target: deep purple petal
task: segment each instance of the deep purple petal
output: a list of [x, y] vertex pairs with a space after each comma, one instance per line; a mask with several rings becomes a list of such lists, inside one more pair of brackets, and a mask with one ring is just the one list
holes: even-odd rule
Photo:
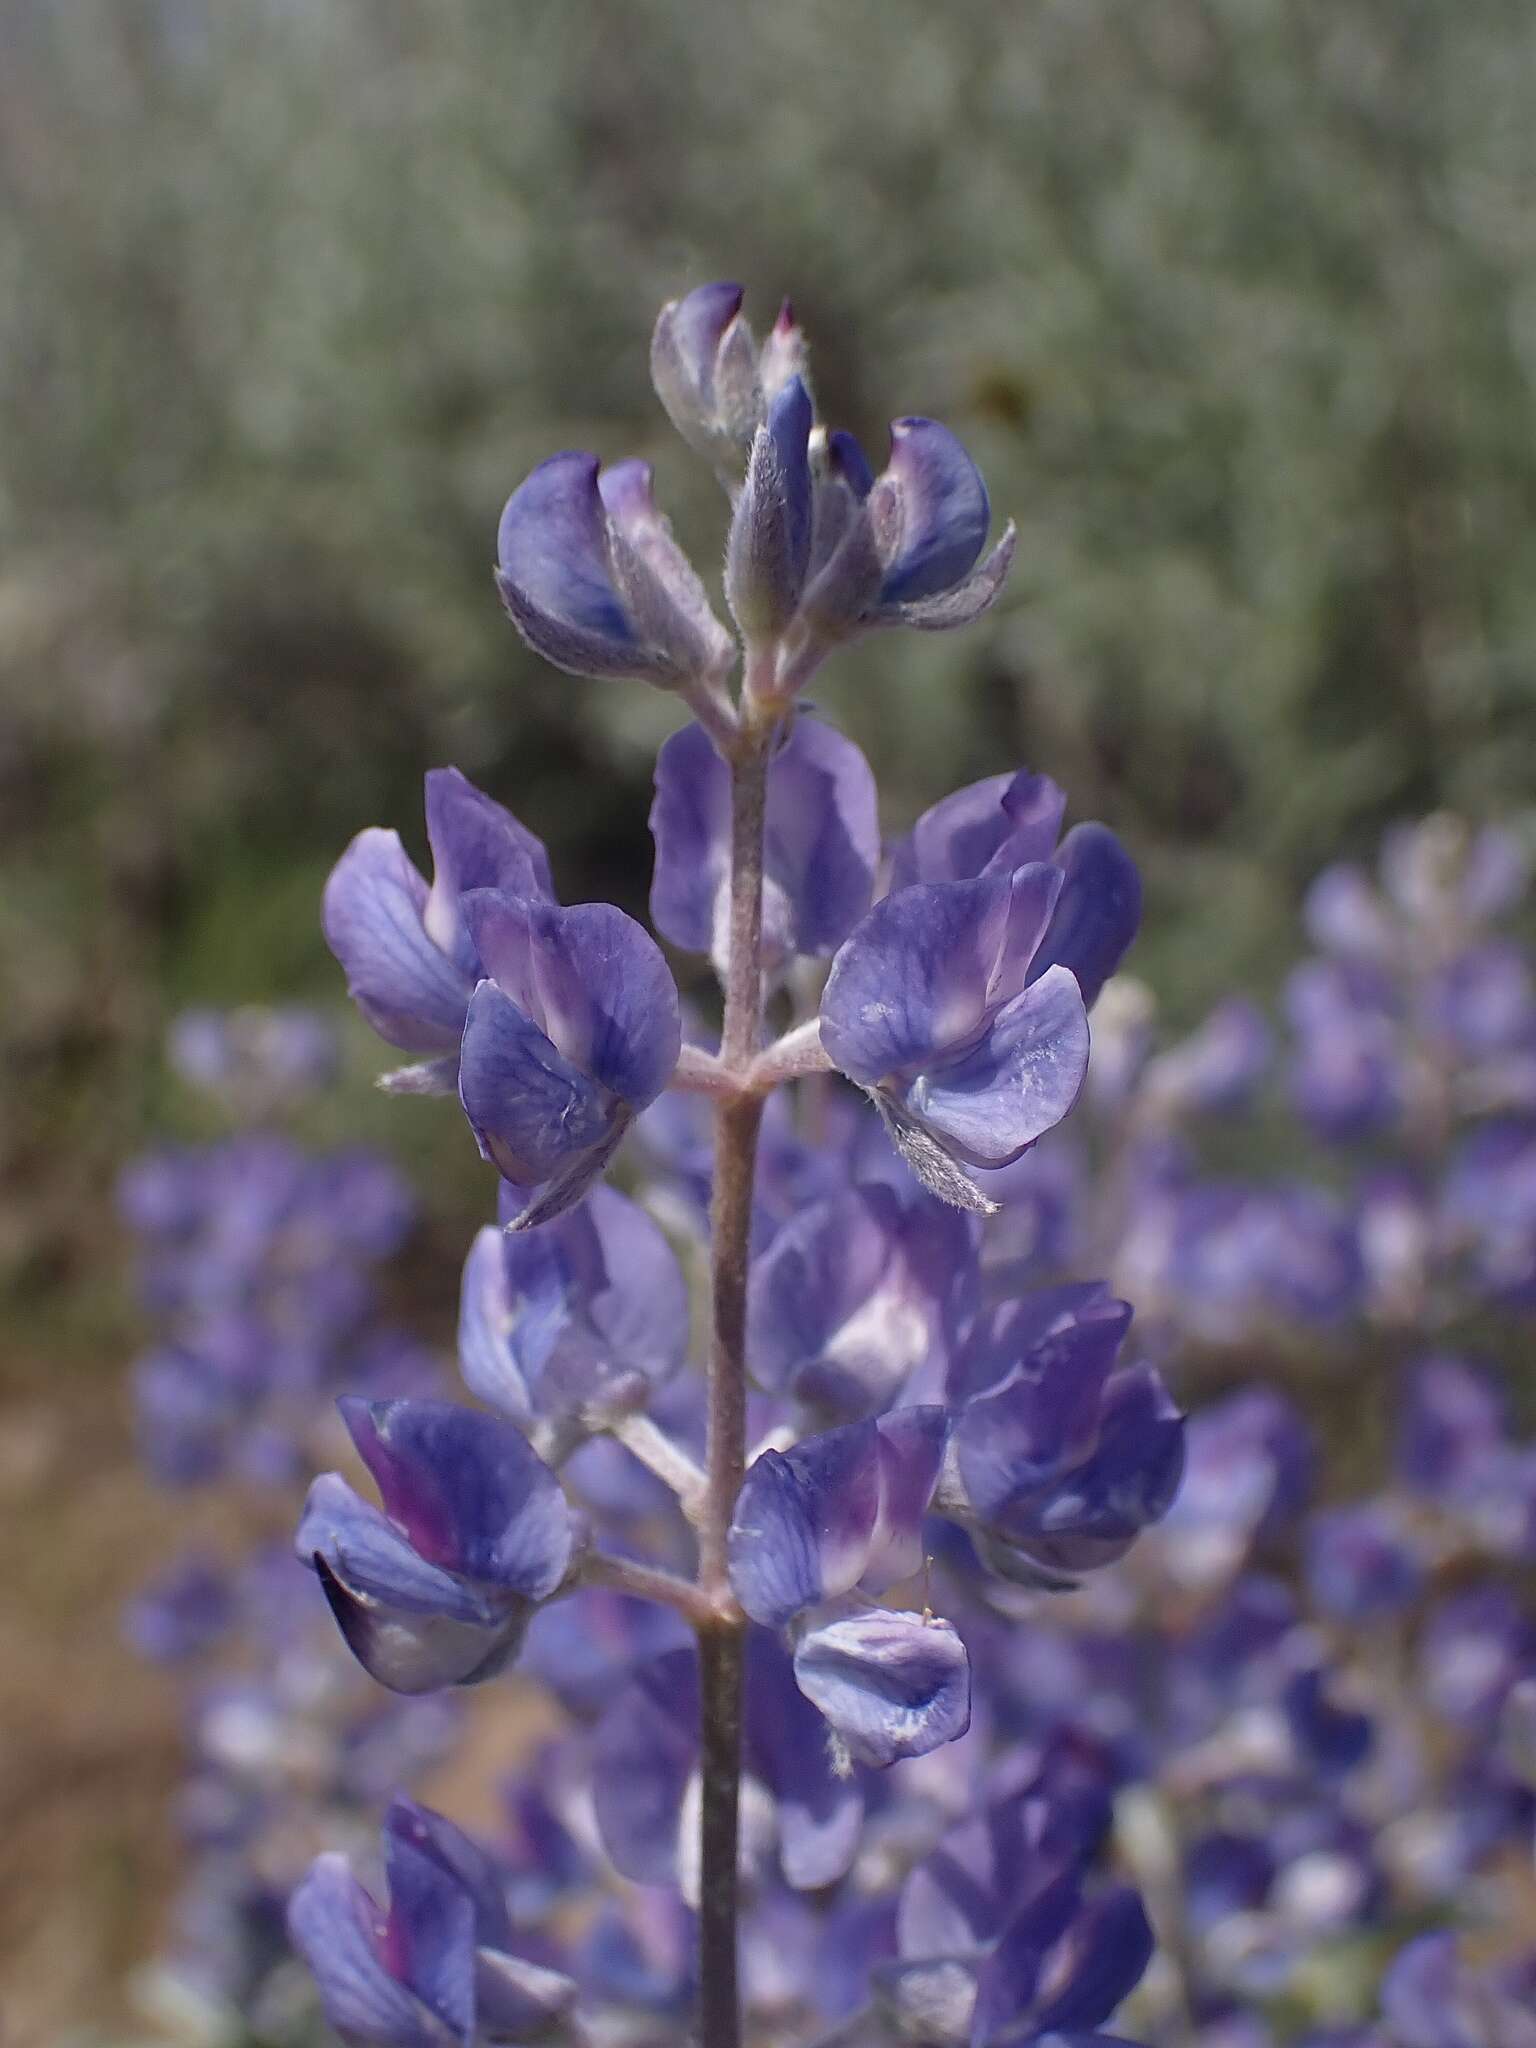
[[1000, 1304], [972, 1323], [952, 1370], [946, 1391], [955, 1404], [1000, 1385], [1023, 1365], [1034, 1379], [1068, 1378], [1075, 1384], [1091, 1381], [1094, 1403], [1132, 1320], [1131, 1305], [1111, 1296], [1104, 1282], [1092, 1281], [1039, 1289]]
[[350, 995], [379, 1036], [409, 1052], [440, 1053], [457, 1047], [472, 986], [471, 977], [433, 943], [423, 923], [428, 901], [428, 887], [408, 858], [396, 832], [371, 827], [356, 836], [331, 873], [323, 895], [322, 922], [328, 946], [346, 971]]
[[787, 1393], [843, 1421], [887, 1407], [930, 1348], [938, 1307], [915, 1286], [902, 1253], [901, 1208], [893, 1190], [873, 1186], [848, 1189], [809, 1206], [780, 1229], [768, 1251], [752, 1264], [749, 1303], [749, 1363], [756, 1381], [769, 1390]]
[[532, 1602], [550, 1597], [566, 1576], [574, 1545], [571, 1515], [558, 1481], [517, 1429], [497, 1418], [449, 1403], [407, 1400], [371, 1403], [347, 1396], [338, 1405], [357, 1449], [378, 1484], [386, 1510], [422, 1556], [443, 1569], [507, 1589]]
[[892, 423], [892, 452], [882, 482], [895, 487], [896, 515], [892, 539], [882, 547], [886, 571], [879, 595], [882, 604], [906, 603], [948, 591], [970, 571], [981, 551], [990, 521], [990, 507], [982, 476], [956, 437], [935, 421], [907, 417]]
[[563, 1056], [541, 1029], [492, 982], [481, 982], [471, 998], [461, 1050], [460, 1100], [481, 1152], [506, 1179], [523, 1186], [547, 1181], [573, 1162], [599, 1151], [622, 1117], [620, 1106], [584, 1072]]
[[1138, 1895], [1127, 1887], [1117, 1886], [1082, 1905], [1052, 1939], [1053, 1900], [1045, 1898], [1025, 1910], [1005, 1933], [980, 1974], [971, 2040], [974, 2048], [1024, 2048], [1042, 2033], [1093, 2028], [1111, 2016], [1142, 1978], [1153, 1952], [1153, 1937]]
[[812, 492], [808, 445], [814, 410], [803, 380], [795, 375], [778, 391], [753, 439], [745, 480], [736, 502], [727, 545], [725, 587], [732, 614], [749, 641], [780, 633], [794, 615], [809, 566], [812, 528]]
[[463, 899], [464, 915], [489, 976], [549, 1039], [564, 1059], [638, 1110], [659, 1094], [674, 1068], [681, 1042], [681, 1014], [676, 988], [659, 948], [642, 927], [611, 904], [584, 904], [567, 909], [540, 903], [521, 903], [499, 892], [472, 892]]
[[420, 2003], [387, 1969], [384, 1960], [385, 1920], [377, 1905], [352, 1874], [344, 1855], [329, 1851], [318, 1858], [292, 1893], [286, 1912], [290, 1937], [314, 1974], [328, 2022], [344, 2039], [392, 2048], [442, 2048], [444, 2034]]
[[390, 1803], [382, 1826], [392, 1908], [400, 1901], [401, 1888], [396, 1879], [396, 1859], [407, 1853], [426, 1859], [468, 1898], [472, 1904], [474, 1941], [477, 1945], [506, 1948], [510, 1935], [503, 1868], [486, 1850], [440, 1813], [398, 1794]]
[[786, 1453], [766, 1452], [750, 1467], [738, 1497], [728, 1538], [732, 1586], [748, 1615], [767, 1626], [781, 1626], [807, 1607], [850, 1590], [864, 1570], [879, 1511], [880, 1486], [878, 1440], [873, 1423], [856, 1423], [807, 1440]]
[[436, 1615], [482, 1628], [499, 1626], [500, 1606], [487, 1592], [465, 1584], [449, 1570], [419, 1554], [406, 1535], [372, 1505], [361, 1499], [338, 1473], [328, 1473], [313, 1482], [295, 1538], [295, 1550], [301, 1561], [312, 1566], [317, 1556], [323, 1559], [333, 1577], [354, 1597], [391, 1610], [428, 1617]]
[[1114, 1375], [1106, 1392], [1098, 1442], [1089, 1458], [1027, 1499], [1021, 1496], [992, 1520], [996, 1532], [1051, 1569], [1069, 1573], [1095, 1569], [1122, 1556], [1140, 1532], [1167, 1513], [1183, 1476], [1184, 1420], [1155, 1369], [1142, 1365]]
[[1139, 872], [1115, 835], [1099, 823], [1076, 825], [1065, 838], [1055, 859], [1066, 877], [1059, 899], [1030, 971], [1036, 979], [1058, 963], [1070, 969], [1078, 981], [1085, 1007], [1092, 1007], [1105, 981], [1114, 973], [1137, 932], [1141, 918], [1142, 894]]
[[965, 1057], [934, 1066], [902, 1093], [903, 1106], [961, 1160], [979, 1167], [1004, 1167], [1066, 1116], [1076, 1100], [1088, 1067], [1089, 1035], [1083, 1001], [1073, 977], [1065, 968], [1052, 968], [1000, 1011], [983, 1040]]
[[461, 2043], [470, 2044], [475, 2029], [475, 1903], [448, 1869], [408, 1835], [399, 1831], [386, 1835], [386, 1857], [391, 1899], [384, 1947], [391, 1969]]
[[644, 1210], [613, 1190], [596, 1186], [581, 1204], [538, 1230], [511, 1234], [482, 1230], [467, 1262], [461, 1299], [460, 1354], [466, 1385], [514, 1419], [571, 1414], [613, 1395], [629, 1404], [673, 1373], [687, 1355], [689, 1312], [685, 1277], [665, 1236]]
[[878, 1608], [813, 1626], [801, 1639], [794, 1654], [797, 1682], [857, 1760], [876, 1768], [924, 1754], [966, 1733], [970, 1719], [970, 1676], [965, 1647], [949, 1623]]

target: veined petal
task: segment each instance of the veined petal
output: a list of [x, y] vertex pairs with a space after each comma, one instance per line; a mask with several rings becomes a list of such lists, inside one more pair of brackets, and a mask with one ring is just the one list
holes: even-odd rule
[[858, 1761], [877, 1767], [924, 1754], [966, 1733], [970, 1719], [970, 1678], [965, 1646], [948, 1622], [877, 1608], [810, 1627], [794, 1652], [796, 1681]]
[[574, 1160], [583, 1159], [600, 1148], [613, 1131], [619, 1108], [605, 1091], [561, 1053], [529, 1017], [492, 982], [481, 982], [471, 998], [461, 1051], [460, 1100], [481, 1151], [506, 1179], [523, 1186], [548, 1181]]
[[676, 988], [659, 948], [642, 927], [613, 905], [587, 904], [567, 908], [539, 903], [520, 903], [500, 892], [472, 892], [463, 899], [464, 915], [487, 971], [499, 987], [549, 1039], [562, 1057], [638, 1110], [661, 1092], [674, 1067], [681, 1044], [681, 1013]]
[[851, 1079], [870, 1087], [894, 1075], [920, 1072], [943, 1050], [970, 1042], [985, 1024], [991, 990], [1009, 934], [1014, 891], [1011, 876], [995, 876], [955, 883], [913, 886], [882, 899], [858, 925], [836, 955], [821, 1003], [821, 1038], [830, 1060]]
[[575, 1542], [571, 1514], [558, 1481], [517, 1429], [502, 1420], [451, 1403], [409, 1400], [370, 1402], [346, 1396], [337, 1404], [360, 1454], [380, 1488], [386, 1510], [422, 1556], [446, 1570], [508, 1590], [531, 1602], [549, 1598], [567, 1575]]
[[295, 1539], [295, 1552], [306, 1565], [323, 1558], [331, 1574], [355, 1598], [407, 1614], [444, 1617], [483, 1629], [499, 1626], [502, 1608], [486, 1591], [463, 1583], [450, 1571], [421, 1556], [398, 1527], [356, 1493], [338, 1473], [328, 1473], [313, 1481]]
[[782, 1626], [807, 1607], [849, 1591], [864, 1570], [879, 1511], [878, 1441], [873, 1423], [862, 1421], [807, 1440], [786, 1453], [767, 1451], [750, 1467], [739, 1494], [728, 1539], [732, 1585], [748, 1615], [767, 1626]]
[[1086, 1073], [1089, 1045], [1087, 1018], [1076, 981], [1064, 967], [1053, 967], [1001, 1009], [981, 1043], [964, 1056], [924, 1072], [902, 1095], [904, 1106], [957, 1157], [973, 1166], [993, 1168], [1007, 1165], [1066, 1116], [1076, 1099]]
[[991, 776], [956, 791], [929, 808], [893, 851], [890, 888], [892, 892], [917, 882], [936, 883], [1013, 870], [1028, 863], [1051, 861], [1067, 799], [1053, 781], [1021, 768], [1016, 774]]
[[387, 1837], [387, 1866], [391, 1899], [384, 1947], [393, 1973], [406, 1983], [455, 2038], [468, 2048], [475, 2031], [475, 1910], [472, 1898], [441, 1863], [407, 1835], [397, 1832]]
[[331, 873], [323, 895], [322, 922], [327, 944], [347, 973], [349, 993], [373, 1028], [388, 1042], [410, 1052], [437, 1053], [456, 1049], [472, 985], [469, 975], [433, 943], [423, 922], [430, 892], [406, 854], [396, 832], [372, 827], [356, 836]]
[[287, 1911], [289, 1934], [315, 1976], [327, 2020], [345, 2040], [388, 2048], [442, 2048], [449, 2036], [413, 1995], [385, 1967], [383, 1952], [386, 1924], [382, 1911], [353, 1875], [345, 1857], [329, 1851], [318, 1858], [291, 1895]]

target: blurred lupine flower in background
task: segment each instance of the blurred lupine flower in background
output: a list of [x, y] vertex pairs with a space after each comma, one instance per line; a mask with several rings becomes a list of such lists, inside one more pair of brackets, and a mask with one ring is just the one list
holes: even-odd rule
[[[327, 887], [326, 934], [379, 1035], [428, 1061], [400, 1085], [451, 1092], [501, 1186], [459, 1287], [460, 1373], [488, 1414], [341, 1368], [391, 1355], [341, 1264], [386, 1253], [403, 1221], [355, 1163], [335, 1214], [271, 1137], [247, 1138], [237, 1181], [190, 1155], [137, 1170], [124, 1191], [175, 1346], [140, 1368], [146, 1451], [169, 1480], [275, 1462], [314, 1483], [297, 1539], [356, 1657], [389, 1688], [442, 1693], [515, 1669], [558, 1701], [564, 1725], [476, 1815], [476, 1836], [403, 1797], [385, 1816], [382, 1865], [364, 1829], [316, 1839], [426, 1755], [399, 1701], [344, 1760], [321, 1743], [308, 1843], [325, 1851], [291, 1893], [287, 1921], [333, 2027], [357, 2044], [552, 2039], [660, 2048], [703, 2012], [712, 2048], [997, 2048], [1139, 2039], [1202, 2048], [1528, 2044], [1536, 1619], [1520, 1574], [1536, 1553], [1536, 1448], [1481, 1355], [1536, 1299], [1536, 984], [1498, 924], [1521, 900], [1517, 842], [1438, 818], [1391, 835], [1380, 871], [1328, 870], [1306, 906], [1315, 955], [1289, 982], [1278, 1032], [1244, 993], [1167, 1045], [1150, 994], [1117, 975], [1142, 911], [1130, 856], [1025, 769], [955, 791], [883, 850], [868, 764], [798, 693], [839, 640], [868, 626], [960, 624], [995, 597], [1010, 557], [970, 457], [934, 422], [898, 420], [885, 473], [816, 418], [805, 338], [787, 308], [760, 348], [724, 284], [665, 308], [651, 354], [662, 405], [731, 496], [726, 601], [745, 643], [741, 691], [727, 688], [733, 646], [655, 507], [644, 466], [557, 455], [510, 497], [497, 582], [517, 629], [562, 669], [652, 681], [694, 713], [657, 762], [652, 913], [664, 940], [711, 963], [725, 998], [719, 1032], [686, 1013], [657, 943], [606, 905], [561, 909], [537, 839], [449, 769], [428, 776], [430, 887], [386, 831], [360, 834]], [[266, 1961], [247, 1970], [249, 2011], [305, 2012], [276, 1932], [264, 1827], [272, 1792], [226, 1768], [209, 1798], [228, 1896], [261, 1895]], [[195, 1555], [135, 1605], [129, 1627], [148, 1655], [197, 1661], [251, 1630], [230, 1583]], [[293, 1709], [268, 1674], [209, 1713], [226, 1757], [291, 1754]], [[322, 1275], [266, 1274], [273, 1238], [296, 1216], [327, 1250]], [[296, 1406], [260, 1331], [270, 1285], [307, 1367]], [[328, 1470], [339, 1440], [319, 1409], [334, 1394], [383, 1506]], [[1273, 1118], [1292, 1138], [1283, 1178], [1241, 1170], [1236, 1147]], [[339, 1646], [320, 1693], [369, 1726]], [[687, 1283], [708, 1269], [707, 1312], [691, 1316]]]

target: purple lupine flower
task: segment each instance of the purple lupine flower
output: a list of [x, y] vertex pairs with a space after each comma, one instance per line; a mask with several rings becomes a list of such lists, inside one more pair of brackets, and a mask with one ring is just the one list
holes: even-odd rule
[[[723, 281], [702, 286], [662, 308], [650, 344], [653, 387], [682, 438], [712, 462], [733, 489], [739, 481], [763, 414], [765, 371], [781, 389], [792, 316], [783, 333], [777, 325], [767, 348], [768, 360], [761, 368], [758, 348], [741, 310], [744, 293], [739, 285]], [[804, 363], [796, 362], [789, 374], [801, 375]]]
[[[778, 972], [794, 955], [831, 955], [869, 907], [880, 850], [876, 789], [867, 761], [854, 743], [813, 715], [801, 714], [779, 747], [768, 768], [764, 861], [763, 952], [767, 971]], [[673, 734], [660, 748], [650, 823], [657, 851], [650, 909], [657, 929], [674, 944], [723, 964], [728, 912], [730, 840], [730, 780], [727, 765], [696, 723]]]
[[1383, 2015], [1399, 2048], [1536, 2048], [1536, 2005], [1532, 2001], [1531, 1964], [1475, 1969], [1460, 1958], [1454, 1933], [1439, 1931], [1419, 1936], [1397, 1953], [1382, 1979], [1380, 1995]]
[[1307, 1528], [1307, 1568], [1312, 1597], [1324, 1614], [1349, 1622], [1365, 1622], [1406, 1611], [1417, 1597], [1424, 1580], [1424, 1563], [1401, 1514], [1390, 1501], [1368, 1501], [1357, 1505], [1335, 1509], [1313, 1516]]
[[288, 1911], [289, 1933], [316, 1976], [327, 2018], [343, 2039], [359, 2048], [440, 2048], [448, 2040], [525, 2042], [543, 2038], [564, 2018], [575, 1998], [575, 1986], [563, 1975], [515, 1954], [498, 1870], [484, 1852], [440, 1814], [397, 1797], [384, 1822], [384, 1853], [390, 1900], [383, 1910], [357, 1880], [342, 1854], [322, 1854], [293, 1894]]
[[950, 1378], [959, 1404], [936, 1508], [971, 1529], [990, 1568], [1024, 1583], [1059, 1585], [1123, 1556], [1143, 1529], [1162, 1518], [1175, 1498], [1184, 1467], [1184, 1420], [1154, 1368], [1144, 1365], [1113, 1369], [1131, 1312], [1099, 1285], [1059, 1289], [990, 1311], [978, 1320]]
[[1406, 1082], [1391, 985], [1372, 968], [1353, 961], [1310, 960], [1294, 971], [1286, 984], [1286, 1011], [1295, 1039], [1290, 1082], [1291, 1098], [1297, 1110], [1322, 1137], [1352, 1142], [1385, 1129], [1403, 1112]]
[[576, 1547], [576, 1530], [559, 1482], [510, 1423], [451, 1404], [424, 1401], [366, 1402], [348, 1398], [337, 1404], [360, 1455], [380, 1488], [384, 1513], [361, 1499], [338, 1473], [314, 1481], [296, 1539], [296, 1553], [316, 1570], [348, 1647], [374, 1678], [395, 1692], [418, 1693], [491, 1678], [514, 1656], [531, 1614], [566, 1580]]
[[430, 771], [426, 778], [427, 833], [435, 868], [430, 888], [415, 868], [394, 831], [371, 827], [357, 835], [331, 873], [323, 897], [322, 922], [327, 943], [347, 973], [349, 993], [375, 1031], [396, 1047], [436, 1058], [414, 1084], [449, 1088], [470, 998], [483, 970], [459, 905], [464, 891], [493, 887], [516, 897], [552, 902], [554, 894], [545, 847], [505, 809], [470, 784], [455, 768]]
[[[641, 1884], [675, 1884], [696, 1892], [697, 1872], [689, 1865], [695, 1844], [684, 1823], [697, 1792], [699, 1729], [697, 1655], [692, 1646], [670, 1652], [640, 1667], [615, 1697], [595, 1732], [592, 1763], [595, 1818], [606, 1850], [619, 1872]], [[847, 1873], [858, 1847], [865, 1801], [859, 1780], [834, 1770], [822, 1717], [797, 1688], [790, 1659], [770, 1632], [755, 1629], [748, 1636], [743, 1762], [747, 1810], [764, 1814], [785, 1882], [797, 1890], [820, 1890]]]
[[813, 414], [810, 396], [800, 376], [792, 376], [775, 395], [753, 439], [744, 482], [737, 500], [727, 542], [725, 590], [732, 614], [748, 646], [781, 633], [797, 611], [812, 556], [812, 490], [809, 443]]
[[1216, 1586], [1233, 1577], [1255, 1542], [1283, 1533], [1296, 1519], [1310, 1495], [1316, 1459], [1312, 1435], [1293, 1402], [1276, 1390], [1262, 1386], [1243, 1390], [1199, 1409], [1187, 1422], [1185, 1468], [1180, 1490], [1159, 1530], [1157, 1542], [1173, 1578], [1184, 1585]]
[[684, 1275], [662, 1231], [643, 1209], [611, 1188], [599, 1184], [577, 1205], [537, 1231], [512, 1233], [488, 1225], [477, 1234], [464, 1268], [458, 1331], [459, 1362], [468, 1390], [524, 1428], [538, 1419], [578, 1415], [590, 1406], [617, 1412], [636, 1407], [683, 1363], [689, 1340], [689, 1309]]
[[637, 679], [666, 690], [713, 684], [729, 663], [734, 644], [710, 608], [707, 593], [654, 501], [650, 465], [628, 461], [603, 471], [596, 455], [568, 450], [541, 463], [509, 498], [499, 524], [496, 581], [504, 606], [528, 647], [563, 671], [584, 676]]
[[1053, 860], [1066, 807], [1066, 796], [1051, 779], [1024, 770], [989, 777], [953, 792], [926, 810], [892, 849], [890, 887], [893, 892], [919, 882], [934, 883], [974, 879], [985, 874], [1009, 873], [1031, 863]]
[[816, 642], [831, 644], [868, 627], [897, 625], [937, 631], [972, 623], [996, 600], [1011, 564], [1017, 537], [1011, 521], [994, 549], [978, 564], [990, 524], [990, 504], [981, 474], [956, 437], [935, 421], [910, 416], [891, 423], [891, 453], [886, 468], [874, 479], [851, 436], [836, 436], [819, 468], [818, 496], [833, 494], [835, 507], [818, 513], [818, 525], [835, 535], [806, 592], [802, 615], [807, 631]]
[[974, 1223], [964, 1215], [921, 1196], [906, 1205], [888, 1185], [870, 1184], [843, 1189], [809, 1205], [787, 1223], [752, 1266], [749, 1301], [749, 1368], [760, 1387], [787, 1395], [822, 1422], [848, 1422], [892, 1406], [922, 1367], [929, 1391], [938, 1391], [955, 1339], [974, 1306], [978, 1278]]
[[920, 1755], [965, 1733], [970, 1721], [969, 1669], [963, 1644], [950, 1626], [929, 1616], [873, 1608], [867, 1598], [913, 1576], [923, 1566], [922, 1523], [941, 1464], [946, 1423], [942, 1408], [917, 1406], [806, 1439], [787, 1452], [767, 1451], [750, 1467], [736, 1504], [728, 1542], [732, 1585], [747, 1614], [767, 1627], [795, 1626], [794, 1678], [854, 1758], [877, 1766]]
[[678, 993], [660, 950], [644, 930], [615, 907], [599, 904], [564, 908], [483, 889], [462, 898], [465, 919], [488, 974], [471, 996], [460, 1058], [459, 1097], [483, 1154], [511, 1184], [534, 1191], [515, 1228], [548, 1221], [577, 1202], [607, 1165], [634, 1116], [658, 1096], [674, 1069], [682, 1040]]
[[875, 1594], [915, 1574], [922, 1566], [921, 1529], [944, 1454], [945, 1411], [936, 1406], [908, 1408], [807, 1438], [786, 1452], [766, 1451], [748, 1468], [729, 1534], [732, 1585], [747, 1614], [767, 1627], [783, 1627], [808, 1610], [858, 1589]]
[[1033, 863], [1012, 873], [947, 884], [915, 884], [883, 899], [855, 929], [835, 957], [819, 1011], [822, 1043], [834, 1066], [868, 1091], [903, 1155], [933, 1193], [959, 1206], [989, 1208], [962, 1168], [1006, 1166], [1065, 1116], [1078, 1095], [1088, 1062], [1088, 1027], [1082, 993], [1066, 962], [1033, 970], [1063, 885], [1061, 870]]
[[930, 808], [892, 851], [890, 887], [892, 894], [915, 883], [958, 882], [1013, 873], [1034, 863], [1051, 863], [1064, 877], [1028, 978], [1034, 979], [1059, 960], [1073, 969], [1086, 1007], [1092, 1007], [1132, 941], [1140, 922], [1142, 895], [1139, 873], [1114, 833], [1094, 822], [1073, 827], [1057, 845], [1065, 803], [1063, 792], [1047, 778], [1022, 769], [1012, 776], [991, 777], [960, 789]]
[[1518, 1309], [1536, 1303], [1536, 1117], [1504, 1115], [1479, 1126], [1462, 1141], [1451, 1159], [1442, 1194], [1442, 1218], [1455, 1246], [1463, 1249], [1476, 1280], [1499, 1302]]
[[907, 1877], [898, 1905], [899, 1961], [876, 1970], [879, 2001], [905, 2033], [949, 2048], [1019, 2048], [1049, 2035], [1091, 2030], [1109, 2018], [1142, 1976], [1153, 1950], [1151, 1933], [1137, 1894], [1123, 1886], [1085, 1897], [1081, 1874], [1104, 1822], [1086, 1824], [1078, 1798], [1058, 1792], [1047, 1771], [1041, 1777], [957, 1828]]

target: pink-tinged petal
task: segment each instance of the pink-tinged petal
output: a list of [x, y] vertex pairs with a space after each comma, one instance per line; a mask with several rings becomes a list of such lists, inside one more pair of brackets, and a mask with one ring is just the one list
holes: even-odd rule
[[287, 1913], [289, 1935], [314, 1974], [328, 2022], [345, 2041], [380, 2044], [380, 2048], [444, 2048], [448, 2036], [410, 1991], [391, 1974], [384, 1962], [385, 1918], [380, 1908], [354, 1877], [344, 1856], [329, 1851], [318, 1858], [290, 1897]]
[[558, 1481], [517, 1429], [502, 1420], [451, 1403], [409, 1400], [371, 1402], [346, 1396], [338, 1405], [359, 1452], [379, 1486], [386, 1513], [404, 1531], [420, 1555], [445, 1570], [513, 1592], [529, 1602], [549, 1598], [565, 1578], [575, 1546], [571, 1515]]

